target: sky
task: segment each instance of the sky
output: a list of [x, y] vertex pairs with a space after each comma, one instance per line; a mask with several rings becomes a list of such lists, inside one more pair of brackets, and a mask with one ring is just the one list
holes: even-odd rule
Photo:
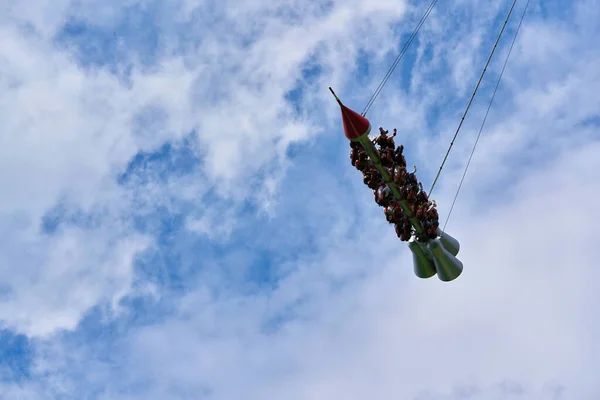
[[[386, 0], [243, 1], [227, 0], [1, 0], [0, 13], [0, 399], [228, 400], [375, 399], [440, 400], [599, 399], [600, 317], [594, 310], [600, 299], [597, 235], [600, 156], [600, 1], [532, 0], [446, 231], [460, 241], [464, 273], [453, 282], [416, 278], [407, 246], [399, 241], [349, 160], [349, 146], [342, 133], [340, 110], [326, 87], [331, 86], [349, 107], [361, 111], [426, 9], [428, 1]], [[512, 2], [505, 0], [439, 2], [369, 112], [372, 128], [398, 129], [397, 139], [427, 189], [433, 180]], [[526, 2], [519, 0], [433, 194], [444, 222]]]

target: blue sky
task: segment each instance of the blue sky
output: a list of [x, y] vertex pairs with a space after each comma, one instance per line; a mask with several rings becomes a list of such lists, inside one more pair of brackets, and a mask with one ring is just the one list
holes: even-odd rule
[[[593, 199], [599, 196], [600, 109], [599, 2], [532, 1], [447, 231], [460, 240], [464, 274], [452, 283], [415, 278], [409, 251], [396, 237], [348, 158], [349, 147], [342, 133], [339, 109], [326, 87], [331, 85], [349, 106], [360, 112], [426, 8], [429, 2], [385, 1], [197, 1], [29, 1], [0, 4], [0, 128], [1, 148], [0, 277], [0, 397], [10, 399], [391, 399], [593, 399], [600, 396], [596, 370], [599, 355], [600, 320], [591, 309], [600, 300], [595, 221], [600, 221]], [[512, 1], [464, 0], [450, 4], [439, 2], [368, 114], [374, 128], [397, 129], [409, 163], [418, 165], [418, 176], [429, 188]], [[519, 1], [435, 191], [441, 217], [445, 219], [525, 2]]]

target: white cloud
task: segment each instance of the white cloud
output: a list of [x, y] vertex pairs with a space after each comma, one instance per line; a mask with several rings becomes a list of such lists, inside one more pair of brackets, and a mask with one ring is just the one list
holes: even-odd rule
[[[184, 2], [172, 7], [159, 2], [161, 35], [155, 65], [144, 67], [129, 53], [116, 68], [134, 67], [130, 77], [121, 80], [103, 68], [87, 69], [51, 40], [70, 15], [110, 29], [122, 12], [103, 3], [57, 4], [54, 13], [40, 13], [49, 3], [14, 8], [0, 23], [0, 85], [2, 221], [0, 318], [6, 327], [37, 339], [31, 379], [0, 388], [10, 398], [60, 397], [129, 398], [303, 399], [424, 398], [491, 398], [553, 398], [562, 386], [565, 398], [592, 398], [600, 392], [594, 373], [600, 325], [592, 310], [599, 294], [594, 222], [600, 219], [592, 200], [598, 197], [598, 127], [582, 123], [597, 115], [599, 60], [593, 46], [599, 11], [594, 0], [573, 7], [570, 22], [530, 12], [449, 227], [462, 244], [463, 275], [451, 284], [414, 278], [409, 254], [386, 224], [356, 172], [337, 162], [338, 147], [327, 160], [311, 158], [303, 167], [286, 158], [289, 143], [313, 141], [315, 148], [339, 134], [339, 112], [325, 88], [330, 84], [353, 106], [370, 94], [355, 78], [358, 52], [364, 49], [375, 64], [394, 55], [398, 39], [392, 25], [405, 17], [405, 3], [386, 1], [321, 3], [285, 2], [276, 7], [258, 2]], [[424, 29], [408, 92], [400, 91], [392, 79], [370, 115], [373, 124], [399, 129], [412, 163], [418, 163], [422, 179], [435, 171], [487, 53], [485, 37], [497, 34], [491, 22], [504, 12], [505, 2], [495, 2], [479, 14], [481, 2], [464, 1], [452, 12], [439, 8]], [[82, 328], [74, 338], [59, 331], [74, 329], [93, 306], [115, 306], [132, 291], [135, 255], [156, 245], [156, 238], [137, 232], [130, 215], [155, 218], [160, 207], [174, 214], [193, 203], [185, 229], [220, 240], [251, 224], [241, 211], [246, 199], [262, 200], [270, 218], [287, 223], [274, 238], [261, 226], [251, 227], [257, 240], [272, 241], [267, 250], [310, 239], [311, 253], [286, 254], [272, 272], [281, 279], [273, 289], [241, 294], [237, 284], [250, 269], [254, 248], [231, 248], [226, 255], [193, 253], [189, 245], [184, 255], [200, 272], [182, 277], [195, 283], [178, 296], [155, 290], [155, 299], [168, 303], [169, 316], [149, 325], [119, 325], [117, 339], [95, 339]], [[124, 185], [117, 185], [116, 178], [139, 151], [154, 151], [166, 142], [191, 137], [200, 162], [191, 175], [158, 179], [159, 171], [144, 167]], [[489, 86], [472, 110], [435, 195], [445, 217], [485, 106]], [[63, 222], [52, 236], [39, 233], [42, 216], [62, 201], [69, 215], [89, 211], [92, 220], [80, 225]], [[303, 65], [310, 60], [324, 71], [305, 91], [297, 112], [284, 96], [299, 83]], [[368, 77], [367, 88], [375, 87], [388, 65], [382, 61]], [[487, 78], [491, 82], [507, 49], [501, 49]], [[24, 34], [22, 21], [30, 22], [35, 32]], [[151, 116], [140, 129], [139, 116]], [[456, 15], [465, 15], [456, 32]], [[202, 13], [214, 12], [216, 24]], [[410, 34], [412, 24], [400, 28]]]
[[[403, 8], [394, 2], [374, 2], [367, 7], [339, 3], [326, 15], [317, 7], [306, 9], [307, 15], [298, 15], [298, 25], [289, 29], [276, 18], [262, 15], [263, 5], [255, 9], [255, 26], [260, 26], [257, 37], [244, 45], [242, 36], [233, 37], [226, 32], [237, 15], [232, 8], [225, 9], [222, 24], [217, 30], [205, 29], [197, 18], [187, 23], [198, 35], [199, 48], [179, 57], [169, 53], [180, 44], [188, 46], [174, 24], [165, 20], [155, 67], [143, 69], [132, 57], [117, 65], [118, 70], [133, 64], [131, 76], [126, 82], [100, 68], [84, 69], [52, 39], [70, 16], [103, 28], [112, 26], [99, 3], [90, 2], [78, 9], [65, 2], [45, 17], [28, 9], [12, 8], [3, 24], [2, 53], [9, 55], [4, 61], [2, 114], [4, 142], [2, 160], [3, 214], [23, 213], [30, 222], [22, 242], [11, 244], [25, 251], [35, 241], [40, 218], [58, 202], [63, 200], [76, 209], [87, 211], [109, 207], [109, 218], [124, 215], [131, 205], [129, 194], [113, 180], [138, 151], [153, 151], [168, 140], [177, 140], [194, 130], [197, 134], [197, 148], [204, 164], [203, 176], [209, 181], [193, 183], [201, 188], [191, 191], [201, 193], [214, 186], [220, 195], [241, 200], [252, 194], [248, 185], [253, 174], [274, 160], [282, 161], [288, 144], [314, 135], [319, 131], [314, 121], [295, 115], [283, 96], [293, 87], [303, 62], [324, 42], [328, 51], [318, 51], [317, 57], [327, 68], [326, 75], [338, 81], [343, 68], [353, 63], [356, 46], [354, 40], [366, 40], [362, 33], [367, 31], [389, 36], [387, 24], [401, 16]], [[41, 269], [63, 268], [69, 262], [41, 253], [40, 258], [55, 261], [46, 265], [23, 263], [27, 276], [38, 274]], [[109, 243], [128, 231], [100, 230], [93, 233], [100, 236], [82, 240], [82, 247], [88, 242]], [[150, 110], [160, 118], [141, 132], [136, 126], [136, 117]], [[49, 321], [56, 321], [56, 328], [72, 326], [61, 321], [62, 308], [44, 310]], [[263, 197], [269, 202], [277, 186], [276, 181], [268, 176]], [[22, 298], [26, 293], [8, 276], [5, 283]], [[168, 15], [183, 17], [176, 10], [161, 6]], [[195, 13], [205, 12], [211, 5], [200, 4]], [[22, 23], [30, 24], [30, 34], [23, 34]], [[25, 320], [18, 330], [33, 324], [25, 316]], [[226, 97], [217, 100], [210, 93], [220, 93]], [[382, 24], [375, 24], [373, 18], [383, 18]], [[147, 205], [160, 200], [148, 197]], [[241, 31], [250, 25], [237, 24]], [[267, 173], [280, 167], [272, 166]], [[292, 3], [285, 10], [293, 10]]]
[[[584, 234], [600, 216], [596, 208], [572, 207], [575, 192], [584, 199], [597, 197], [600, 187], [592, 178], [598, 162], [599, 143], [564, 155], [543, 172], [519, 176], [513, 199], [480, 215], [460, 215], [450, 231], [464, 243], [460, 256], [466, 267], [461, 278], [450, 284], [433, 280], [422, 281], [412, 277], [409, 254], [390, 236], [353, 258], [345, 257], [352, 245], [335, 246], [336, 237], [329, 238], [332, 252], [324, 255], [321, 262], [303, 267], [282, 282], [273, 297], [211, 299], [202, 291], [182, 303], [182, 316], [162, 326], [148, 327], [132, 338], [134, 377], [149, 376], [157, 382], [146, 395], [165, 396], [170, 385], [192, 388], [211, 387], [216, 398], [340, 398], [359, 399], [368, 396], [413, 398], [422, 392], [430, 392], [437, 399], [460, 391], [458, 387], [474, 385], [481, 393], [473, 398], [513, 398], [501, 388], [504, 381], [511, 381], [525, 392], [527, 398], [553, 399], [552, 385], [564, 386], [565, 398], [586, 398], [599, 391], [593, 368], [599, 350], [595, 344], [600, 328], [590, 306], [599, 301], [595, 261], [599, 256], [593, 235]], [[277, 313], [277, 307], [304, 298], [305, 304], [297, 311], [301, 317], [270, 334], [259, 332], [260, 322]], [[341, 266], [346, 276], [355, 268], [367, 272], [381, 261], [381, 256], [389, 259], [366, 280], [356, 281], [338, 292], [328, 288]]]
[[147, 246], [147, 241], [142, 237], [113, 238], [110, 233], [75, 229], [67, 229], [55, 237], [40, 237], [31, 241], [26, 237], [5, 237], [2, 246], [2, 271], [8, 291], [0, 304], [0, 311], [4, 326], [34, 336], [51, 334], [57, 329], [74, 329], [82, 316], [88, 309], [100, 303], [116, 304], [129, 290], [133, 277], [132, 264], [135, 254]]

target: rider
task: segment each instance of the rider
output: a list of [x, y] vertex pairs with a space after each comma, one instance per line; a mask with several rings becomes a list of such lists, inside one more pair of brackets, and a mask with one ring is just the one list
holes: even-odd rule
[[411, 173], [407, 173], [405, 177], [405, 180], [408, 182], [406, 183], [417, 185], [418, 183], [416, 176], [417, 167], [414, 164], [413, 167], [413, 172]]
[[[401, 144], [395, 149], [394, 154], [395, 160], [397, 164], [403, 164], [405, 167], [406, 165], [405, 160], [403, 154], [404, 146]], [[405, 162], [400, 162], [403, 160]]]
[[369, 170], [365, 173], [365, 177], [364, 181], [367, 186], [372, 189], [377, 189], [377, 187], [381, 184], [382, 180], [382, 179], [379, 172], [376, 168], [375, 166], [371, 165]]
[[367, 168], [368, 164], [368, 158], [366, 153], [363, 149], [359, 149], [358, 153], [358, 157], [355, 165], [357, 169], [363, 171]]
[[395, 167], [394, 165], [393, 171], [392, 178], [395, 184], [400, 188], [405, 184], [405, 181], [404, 176], [406, 172], [406, 168], [400, 165], [396, 165]]
[[419, 182], [418, 185], [419, 189], [416, 195], [417, 200], [417, 204], [422, 205], [423, 205], [427, 204], [429, 200], [428, 199], [427, 193], [423, 190], [423, 186], [421, 182]]
[[402, 241], [408, 241], [410, 238], [412, 234], [412, 227], [410, 223], [406, 217], [403, 220], [403, 230], [401, 238]]
[[387, 222], [391, 224], [392, 223], [394, 222], [393, 216], [394, 218], [394, 212], [393, 205], [391, 204], [384, 208], [384, 214]]
[[404, 212], [398, 201], [393, 201], [392, 204], [392, 217], [394, 222], [396, 222], [401, 221], [404, 217]]
[[358, 142], [350, 141], [351, 152], [350, 153], [350, 157], [352, 165], [355, 166], [358, 159], [360, 148], [362, 148]]
[[398, 130], [394, 129], [392, 136], [388, 136], [389, 131], [385, 130], [381, 127], [378, 129], [380, 130], [380, 134], [374, 139], [374, 143], [378, 144], [382, 150], [390, 148], [393, 150], [395, 148], [394, 139], [393, 139], [396, 135]]
[[377, 204], [383, 207], [387, 207], [388, 206], [390, 202], [391, 192], [389, 188], [386, 184], [382, 183], [374, 192], [375, 200]]

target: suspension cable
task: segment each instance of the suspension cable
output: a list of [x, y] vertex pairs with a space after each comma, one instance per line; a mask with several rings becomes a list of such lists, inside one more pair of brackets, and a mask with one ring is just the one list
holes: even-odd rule
[[429, 191], [429, 196], [431, 196], [432, 192], [444, 166], [449, 154], [461, 128], [467, 114], [485, 73], [495, 51], [506, 26], [517, 0], [514, 0], [510, 9], [495, 43], [482, 72], [475, 88], [465, 110], [463, 114], [460, 122], [453, 138], [448, 149], [431, 187]]
[[365, 108], [361, 114], [364, 117], [371, 107], [392, 74], [400, 61], [402, 59], [408, 48], [414, 39], [433, 8], [437, 2], [437, 0], [433, 0], [417, 25], [413, 31], [409, 39], [396, 58], [394, 62], [382, 80], [369, 100]]
[[490, 110], [508, 62], [519, 32], [527, 10], [530, 0], [527, 0], [525, 7], [511, 44], [501, 72], [491, 98], [484, 118], [480, 128], [475, 142], [461, 179], [445, 222], [442, 230], [445, 231], [447, 225], [451, 215], [463, 183], [469, 167], [481, 134], [486, 122]]

